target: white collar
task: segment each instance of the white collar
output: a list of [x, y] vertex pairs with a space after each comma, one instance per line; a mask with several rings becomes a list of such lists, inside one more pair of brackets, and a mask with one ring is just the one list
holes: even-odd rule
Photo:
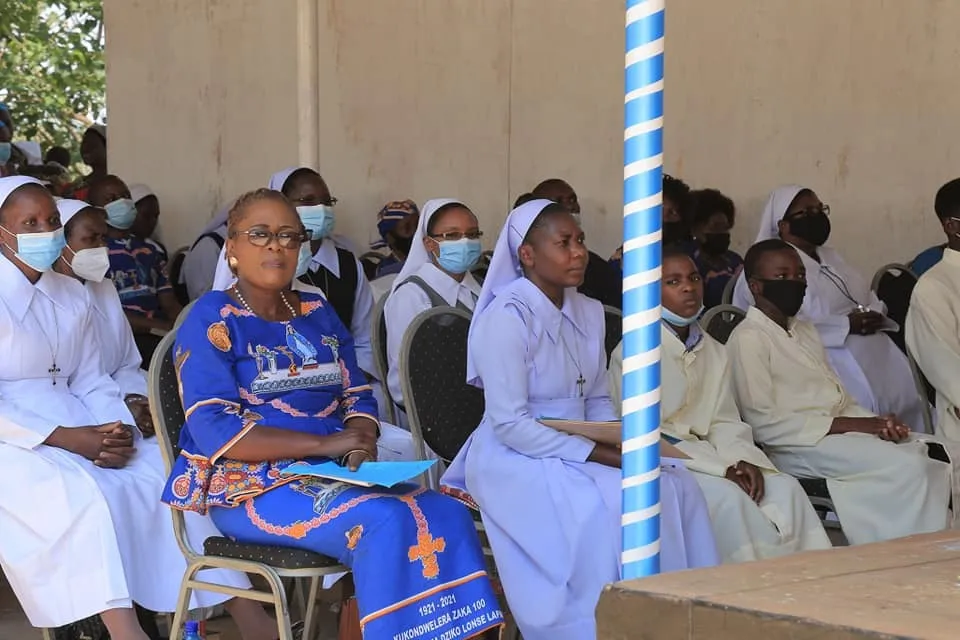
[[423, 264], [413, 275], [420, 277], [443, 298], [448, 305], [455, 306], [459, 298], [460, 292], [463, 288], [474, 295], [474, 303], [481, 293], [481, 287], [469, 272], [465, 274], [463, 280], [459, 282], [440, 269], [431, 262]]
[[329, 238], [324, 238], [311, 261], [310, 270], [316, 270], [322, 266], [332, 273], [338, 280], [341, 276], [339, 268], [339, 261], [336, 244]]
[[70, 295], [69, 287], [72, 279], [52, 271], [44, 272], [36, 284], [31, 283], [15, 264], [4, 256], [0, 255], [0, 293], [9, 309], [13, 312], [18, 322], [22, 322], [37, 292], [41, 293], [58, 307], [67, 308], [65, 297]]

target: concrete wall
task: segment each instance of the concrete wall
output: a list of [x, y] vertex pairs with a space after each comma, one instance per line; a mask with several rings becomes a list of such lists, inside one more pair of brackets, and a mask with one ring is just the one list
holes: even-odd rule
[[[223, 197], [265, 183], [270, 173], [289, 164], [316, 162], [339, 199], [340, 229], [363, 243], [373, 234], [375, 212], [388, 198], [457, 196], [473, 205], [492, 242], [513, 198], [545, 176], [565, 176], [581, 194], [589, 243], [604, 255], [620, 244], [623, 24], [623, 2], [612, 0], [106, 0], [111, 168], [134, 181], [147, 181], [159, 191], [165, 206], [164, 232], [170, 245], [187, 243]], [[890, 260], [905, 260], [941, 238], [931, 208], [936, 186], [959, 173], [960, 95], [956, 80], [960, 51], [960, 3], [950, 0], [724, 0], [668, 0], [666, 166], [696, 186], [715, 186], [735, 198], [741, 211], [733, 243], [743, 249], [753, 239], [765, 193], [781, 182], [799, 182], [813, 187], [834, 208], [834, 244], [866, 272]]]

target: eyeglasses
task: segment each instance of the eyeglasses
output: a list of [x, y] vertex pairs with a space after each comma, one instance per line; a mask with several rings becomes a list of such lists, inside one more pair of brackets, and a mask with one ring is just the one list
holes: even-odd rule
[[817, 214], [822, 213], [825, 215], [829, 216], [831, 211], [830, 206], [826, 204], [823, 204], [819, 206], [814, 206], [789, 213], [786, 217], [791, 218]]
[[479, 230], [473, 230], [465, 233], [454, 231], [447, 232], [440, 234], [433, 234], [429, 236], [437, 240], [448, 241], [457, 241], [465, 238], [473, 240], [479, 239], [483, 236], [483, 232]]
[[308, 197], [292, 200], [293, 204], [296, 206], [313, 206], [318, 204], [333, 207], [340, 201], [335, 197], [330, 196], [329, 200], [323, 201], [312, 197]]
[[276, 239], [280, 247], [287, 249], [298, 248], [300, 244], [311, 239], [311, 232], [307, 231], [283, 231], [275, 233], [264, 229], [251, 229], [244, 231], [236, 231], [230, 234], [231, 238], [241, 235], [246, 236], [251, 245], [259, 247], [267, 247]]

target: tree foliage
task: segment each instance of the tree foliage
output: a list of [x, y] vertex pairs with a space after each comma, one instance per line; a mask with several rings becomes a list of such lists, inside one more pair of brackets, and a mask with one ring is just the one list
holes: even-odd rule
[[82, 131], [105, 112], [105, 72], [102, 0], [0, 0], [0, 99], [9, 106], [16, 128], [16, 139], [36, 140], [45, 148], [55, 144], [69, 148], [76, 158]]

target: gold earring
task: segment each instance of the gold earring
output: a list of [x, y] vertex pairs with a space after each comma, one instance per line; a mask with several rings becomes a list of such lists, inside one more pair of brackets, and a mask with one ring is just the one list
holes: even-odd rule
[[236, 270], [238, 265], [238, 259], [234, 256], [230, 256], [227, 261], [228, 265], [231, 270]]

